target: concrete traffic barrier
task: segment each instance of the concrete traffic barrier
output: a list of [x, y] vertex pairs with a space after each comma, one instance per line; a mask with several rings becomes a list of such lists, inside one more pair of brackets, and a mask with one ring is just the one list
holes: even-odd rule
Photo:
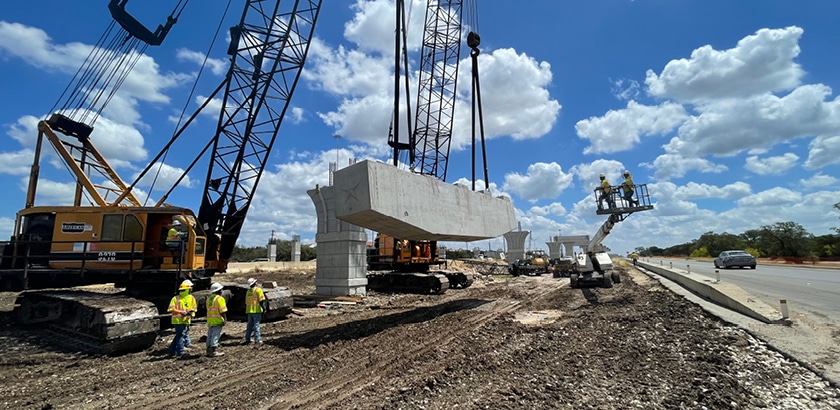
[[737, 285], [718, 281], [717, 283], [710, 278], [700, 275], [686, 276], [672, 269], [668, 269], [648, 263], [640, 263], [640, 266], [679, 284], [683, 287], [704, 298], [732, 310], [766, 323], [774, 323], [786, 319], [777, 309], [745, 291]]

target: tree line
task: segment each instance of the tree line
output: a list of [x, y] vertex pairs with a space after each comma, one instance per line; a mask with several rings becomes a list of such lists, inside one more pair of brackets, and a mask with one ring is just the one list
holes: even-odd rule
[[[245, 262], [257, 259], [266, 258], [268, 255], [267, 246], [249, 247], [244, 247], [237, 245], [232, 252], [231, 261], [236, 262]], [[291, 261], [292, 241], [286, 240], [274, 240], [277, 246], [276, 257], [276, 261]], [[301, 244], [301, 250], [300, 261], [308, 261], [316, 259], [317, 255], [317, 249], [311, 245]]]
[[[692, 241], [662, 249], [655, 246], [649, 247], [639, 247], [634, 250], [641, 256], [668, 256], [711, 257], [717, 256], [722, 251], [738, 249], [747, 251], [757, 257], [788, 257], [808, 259], [827, 258], [840, 258], [840, 228], [831, 228], [839, 234], [831, 234], [816, 236], [810, 233], [798, 223], [788, 221], [762, 226], [757, 229], [752, 229], [739, 234], [707, 232]], [[834, 206], [840, 208], [840, 202]]]

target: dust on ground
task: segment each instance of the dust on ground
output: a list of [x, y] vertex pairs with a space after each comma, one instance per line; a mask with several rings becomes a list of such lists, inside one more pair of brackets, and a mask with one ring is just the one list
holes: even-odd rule
[[[1, 407], [20, 409], [78, 408], [83, 409], [119, 408], [434, 409], [470, 408], [519, 409], [827, 408], [840, 408], [840, 392], [824, 379], [740, 328], [727, 324], [635, 270], [621, 271], [622, 282], [611, 289], [569, 289], [567, 278], [482, 276], [468, 289], [451, 289], [442, 295], [384, 294], [371, 292], [361, 305], [332, 305], [328, 308], [298, 307], [286, 320], [263, 324], [263, 348], [242, 345], [244, 323], [225, 325], [220, 357], [210, 358], [203, 355], [204, 324], [195, 324], [190, 332], [197, 346], [186, 361], [164, 357], [173, 332], [165, 329], [151, 349], [117, 356], [90, 356], [50, 346], [51, 335], [42, 329], [17, 327], [5, 313], [0, 319], [0, 383], [3, 387]], [[286, 273], [255, 273], [223, 279], [243, 282], [249, 276], [289, 287], [296, 296], [312, 295], [315, 276], [310, 272]]]

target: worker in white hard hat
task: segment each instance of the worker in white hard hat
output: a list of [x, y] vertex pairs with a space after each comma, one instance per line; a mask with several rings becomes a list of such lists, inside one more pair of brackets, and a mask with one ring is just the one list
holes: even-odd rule
[[181, 229], [181, 223], [176, 218], [168, 225], [169, 227], [165, 243], [167, 248], [174, 249], [180, 249], [181, 245], [182, 238]]
[[187, 279], [182, 282], [179, 287], [179, 293], [172, 298], [167, 311], [171, 314], [171, 322], [175, 329], [175, 335], [172, 342], [169, 346], [167, 356], [172, 357], [181, 358], [185, 357], [186, 332], [197, 309], [197, 304], [195, 299], [191, 292], [193, 285], [191, 281]]
[[220, 283], [216, 282], [211, 284], [210, 290], [211, 294], [208, 297], [206, 302], [207, 310], [207, 321], [208, 329], [206, 345], [207, 349], [206, 354], [209, 357], [221, 356], [225, 353], [216, 351], [219, 345], [219, 340], [222, 333], [222, 328], [226, 321], [226, 314], [227, 310], [225, 298], [221, 294], [223, 287]]
[[633, 182], [631, 173], [626, 169], [623, 174], [624, 180], [621, 187], [624, 192], [623, 198], [632, 206], [639, 206], [639, 201], [633, 198], [635, 191], [635, 186]]
[[267, 311], [266, 298], [263, 291], [258, 282], [255, 278], [249, 278], [247, 282], [249, 286], [245, 301], [246, 305], [247, 322], [244, 345], [250, 344], [252, 333], [256, 349], [261, 346], [261, 339], [260, 324], [263, 312]]
[[600, 183], [600, 187], [596, 188], [596, 192], [600, 192], [598, 200], [598, 209], [603, 209], [603, 201], [606, 200], [610, 208], [615, 208], [615, 203], [612, 197], [612, 188], [604, 173], [599, 174]]

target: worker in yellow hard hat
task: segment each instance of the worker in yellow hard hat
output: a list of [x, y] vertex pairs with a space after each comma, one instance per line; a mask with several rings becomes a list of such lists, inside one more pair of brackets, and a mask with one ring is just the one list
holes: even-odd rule
[[167, 356], [170, 357], [183, 358], [185, 355], [185, 345], [188, 345], [187, 340], [187, 331], [193, 317], [197, 309], [197, 301], [191, 293], [193, 283], [188, 279], [182, 282], [179, 287], [179, 293], [172, 298], [167, 311], [172, 314], [171, 321], [175, 330], [175, 335], [172, 342], [169, 346]]

